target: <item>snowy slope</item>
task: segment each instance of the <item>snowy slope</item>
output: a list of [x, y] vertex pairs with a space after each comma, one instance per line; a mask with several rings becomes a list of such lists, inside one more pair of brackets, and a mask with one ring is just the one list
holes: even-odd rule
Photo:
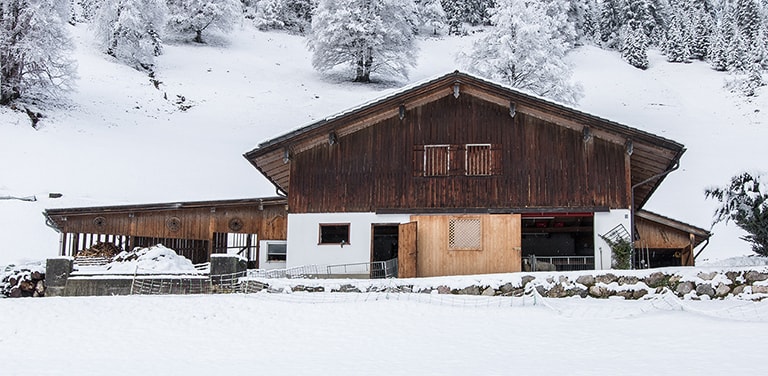
[[[80, 79], [68, 105], [56, 110], [48, 110], [39, 130], [32, 129], [25, 115], [0, 107], [0, 196], [38, 196], [39, 202], [0, 201], [0, 264], [56, 255], [58, 235], [46, 226], [40, 213], [46, 208], [59, 207], [271, 196], [275, 190], [241, 155], [260, 142], [301, 125], [386, 94], [407, 82], [387, 82], [369, 85], [351, 83], [339, 75], [321, 75], [313, 71], [303, 37], [257, 31], [247, 25], [227, 37], [205, 46], [170, 44], [158, 61], [159, 90], [155, 88], [145, 75], [114, 62], [95, 50], [90, 31], [83, 25], [71, 28], [76, 40]], [[576, 66], [575, 78], [583, 84], [586, 95], [578, 108], [679, 141], [688, 147], [681, 169], [669, 176], [646, 208], [708, 229], [715, 203], [704, 201], [703, 189], [710, 184], [725, 184], [730, 176], [744, 169], [763, 169], [768, 152], [759, 146], [768, 134], [767, 95], [748, 102], [721, 89], [724, 76], [701, 63], [671, 65], [652, 53], [650, 69], [642, 72], [622, 62], [617, 54], [583, 46], [570, 56]], [[412, 82], [458, 69], [454, 55], [468, 48], [473, 37], [421, 40], [419, 64], [410, 77]], [[717, 226], [713, 240], [701, 258], [722, 258], [749, 253], [749, 245], [737, 239], [740, 234], [735, 227]], [[191, 108], [183, 112], [176, 103], [181, 95]], [[63, 199], [48, 199], [48, 192], [63, 192]]]

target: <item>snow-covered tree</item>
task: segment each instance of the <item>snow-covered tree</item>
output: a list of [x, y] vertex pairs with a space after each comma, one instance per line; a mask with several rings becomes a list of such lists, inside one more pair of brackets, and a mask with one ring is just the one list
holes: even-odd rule
[[258, 2], [258, 9], [255, 14], [254, 19], [255, 24], [262, 30], [275, 29], [283, 29], [288, 30], [302, 34], [310, 29], [312, 13], [315, 7], [315, 0], [262, 0]]
[[[621, 54], [623, 59], [627, 61], [630, 65], [643, 70], [648, 68], [647, 45], [647, 38], [641, 26], [636, 23], [629, 23], [623, 27], [620, 34], [621, 44]], [[634, 27], [630, 26], [632, 25], [637, 25]]]
[[442, 6], [440, 0], [422, 0], [416, 4], [419, 22], [421, 26], [430, 30], [433, 35], [438, 35], [440, 30], [446, 27], [447, 18]]
[[556, 18], [547, 14], [546, 3], [530, 0], [498, 0], [497, 5], [492, 11], [491, 22], [493, 26], [489, 33], [475, 43], [470, 54], [459, 56], [468, 70], [490, 79], [549, 98], [569, 103], [575, 103], [581, 96], [581, 87], [571, 82], [572, 70], [565, 60], [565, 56], [568, 50], [568, 44], [563, 36], [556, 34], [561, 22], [565, 22], [565, 16]]
[[711, 5], [708, 10], [706, 0], [694, 4], [695, 7], [693, 11], [692, 20], [693, 25], [691, 43], [689, 47], [690, 53], [690, 57], [702, 60], [708, 57], [711, 49], [711, 42], [715, 27], [715, 21], [711, 9]]
[[603, 0], [600, 6], [599, 19], [599, 26], [600, 40], [603, 47], [610, 48], [614, 48], [618, 46], [619, 42], [619, 32], [625, 21], [625, 16], [621, 13], [622, 5], [621, 0]]
[[164, 0], [103, 0], [94, 20], [93, 25], [96, 31], [97, 38], [101, 45], [103, 52], [132, 67], [151, 71], [154, 64], [154, 58], [162, 53], [162, 31], [164, 27], [167, 13]]
[[240, 0], [167, 0], [169, 15], [167, 24], [168, 30], [181, 35], [194, 35], [193, 41], [199, 43], [205, 43], [202, 36], [203, 32], [212, 31], [229, 32], [240, 20], [242, 16], [242, 4]]
[[689, 48], [689, 40], [685, 37], [689, 34], [686, 31], [686, 25], [683, 19], [684, 15], [680, 12], [675, 12], [671, 18], [664, 45], [663, 51], [669, 62], [687, 62], [689, 57], [691, 54]]
[[722, 204], [716, 211], [713, 224], [732, 221], [749, 234], [741, 238], [751, 243], [753, 252], [763, 256], [768, 256], [768, 192], [761, 184], [761, 174], [742, 173], [731, 178], [730, 184], [726, 187], [712, 187], [705, 190], [705, 196], [716, 200]]
[[415, 66], [417, 50], [413, 28], [416, 24], [414, 3], [410, 0], [321, 0], [312, 19], [312, 31], [308, 41], [308, 46], [313, 53], [312, 62], [314, 68], [320, 71], [327, 71], [343, 64], [350, 64], [355, 69], [355, 82], [370, 82], [370, 73], [375, 72], [382, 74], [407, 77], [409, 67]]
[[0, 0], [0, 106], [21, 98], [38, 99], [51, 99], [72, 88], [76, 67], [69, 54], [73, 47], [66, 28], [66, 22], [70, 16], [68, 2], [57, 0]]
[[727, 47], [727, 43], [726, 38], [721, 29], [717, 28], [711, 39], [711, 48], [708, 54], [710, 65], [714, 70], [721, 71], [726, 71], [728, 68], [728, 60], [726, 51]]

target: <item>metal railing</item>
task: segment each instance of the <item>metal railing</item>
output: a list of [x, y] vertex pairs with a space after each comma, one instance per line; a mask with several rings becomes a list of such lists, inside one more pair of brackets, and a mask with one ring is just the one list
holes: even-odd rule
[[542, 256], [530, 255], [526, 260], [530, 266], [530, 271], [565, 271], [588, 270], [594, 270], [594, 256]]
[[397, 277], [398, 263], [396, 258], [391, 260], [362, 263], [356, 263], [325, 265], [307, 265], [283, 269], [274, 269], [270, 270], [258, 269], [254, 269], [248, 270], [248, 277], [267, 278], [323, 278], [336, 277], [348, 275], [352, 277], [365, 277], [373, 279], [388, 278]]

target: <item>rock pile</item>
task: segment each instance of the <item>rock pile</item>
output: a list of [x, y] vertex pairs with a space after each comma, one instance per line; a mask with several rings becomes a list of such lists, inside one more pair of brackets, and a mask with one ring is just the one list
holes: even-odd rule
[[23, 268], [22, 269], [10, 270], [0, 282], [0, 294], [9, 297], [41, 297], [45, 295], [46, 286], [44, 282], [45, 274], [41, 272]]

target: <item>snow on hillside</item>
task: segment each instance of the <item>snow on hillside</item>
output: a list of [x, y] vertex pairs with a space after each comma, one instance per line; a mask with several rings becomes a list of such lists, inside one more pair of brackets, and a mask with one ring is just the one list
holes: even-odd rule
[[[56, 110], [48, 110], [38, 130], [31, 129], [26, 115], [0, 107], [0, 196], [37, 196], [38, 202], [0, 200], [0, 265], [24, 259], [39, 259], [56, 255], [59, 235], [45, 226], [41, 213], [45, 208], [251, 197], [274, 195], [274, 189], [241, 155], [261, 142], [294, 128], [383, 95], [407, 83], [356, 84], [339, 75], [322, 75], [312, 70], [304, 38], [282, 33], [257, 31], [248, 25], [207, 45], [171, 44], [158, 60], [157, 79], [162, 82], [156, 90], [146, 75], [117, 63], [97, 51], [86, 25], [71, 28], [76, 40], [79, 71], [78, 91], [71, 95], [69, 103]], [[724, 74], [712, 71], [705, 63], [667, 64], [660, 55], [651, 53], [651, 67], [643, 72], [623, 63], [616, 53], [583, 46], [570, 55], [576, 66], [575, 79], [583, 84], [586, 96], [579, 105], [580, 109], [682, 142], [688, 148], [680, 169], [668, 177], [645, 208], [708, 229], [715, 204], [704, 200], [704, 187], [725, 184], [737, 171], [765, 169], [768, 151], [761, 145], [768, 135], [768, 94], [749, 101], [726, 92], [722, 87]], [[454, 58], [457, 53], [468, 49], [474, 37], [420, 40], [420, 60], [411, 77], [411, 82], [459, 69]], [[719, 225], [701, 260], [723, 258], [750, 253], [748, 244], [737, 239], [742, 233], [734, 226]], [[61, 199], [48, 199], [50, 191], [64, 194]], [[192, 106], [184, 112], [180, 106]]]

